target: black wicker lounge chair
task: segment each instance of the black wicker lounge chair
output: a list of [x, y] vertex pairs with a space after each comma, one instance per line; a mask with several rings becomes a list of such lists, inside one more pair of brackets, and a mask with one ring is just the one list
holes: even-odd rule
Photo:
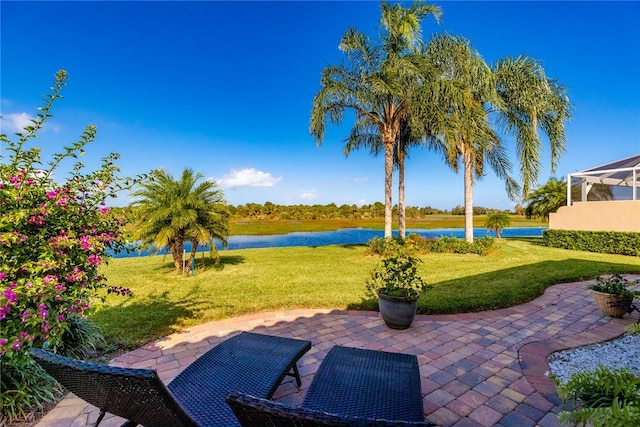
[[56, 355], [41, 349], [32, 349], [31, 354], [45, 370], [66, 388], [84, 400], [100, 409], [99, 424], [106, 412], [130, 420], [123, 425], [132, 426], [139, 424], [147, 427], [186, 426], [236, 426], [240, 425], [229, 406], [225, 402], [225, 395], [231, 391], [240, 391], [264, 398], [270, 398], [286, 375], [294, 375], [299, 387], [300, 379], [295, 362], [312, 347], [308, 341], [244, 332], [226, 340], [204, 354], [191, 364], [165, 387], [154, 369], [128, 369], [90, 363]]
[[226, 399], [242, 425], [248, 427], [300, 427], [325, 426], [431, 426], [432, 424], [424, 420], [421, 389], [417, 358], [411, 355], [334, 346], [322, 362], [301, 405], [296, 408], [238, 391], [229, 393]]

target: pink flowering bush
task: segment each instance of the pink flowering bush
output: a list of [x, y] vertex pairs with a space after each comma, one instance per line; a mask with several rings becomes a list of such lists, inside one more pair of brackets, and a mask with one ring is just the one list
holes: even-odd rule
[[104, 291], [128, 294], [128, 289], [108, 286], [105, 278], [100, 275], [99, 267], [105, 261], [105, 251], [121, 249], [125, 241], [120, 230], [125, 218], [115, 217], [105, 205], [107, 199], [115, 196], [117, 191], [132, 185], [136, 181], [117, 177], [119, 170], [114, 163], [118, 156], [114, 153], [104, 159], [98, 170], [83, 175], [82, 163], [76, 163], [65, 182], [56, 182], [52, 174], [63, 161], [75, 158], [83, 152], [84, 146], [94, 139], [96, 132], [95, 127], [87, 126], [79, 141], [64, 149], [45, 165], [41, 161], [39, 148], [28, 148], [27, 144], [50, 116], [49, 112], [66, 80], [66, 72], [58, 71], [53, 89], [36, 120], [17, 135], [19, 140], [13, 143], [5, 134], [0, 135], [0, 280], [0, 359], [2, 408], [9, 419], [24, 414], [23, 407], [39, 403], [19, 396], [48, 396], [28, 388], [37, 382], [25, 377], [25, 372], [35, 372], [36, 368], [28, 353], [32, 347], [62, 348], [64, 337]]

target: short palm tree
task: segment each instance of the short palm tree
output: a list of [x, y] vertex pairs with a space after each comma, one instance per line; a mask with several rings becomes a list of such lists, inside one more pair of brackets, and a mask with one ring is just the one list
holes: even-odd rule
[[489, 230], [494, 230], [498, 239], [502, 238], [500, 232], [505, 228], [509, 226], [511, 222], [508, 214], [504, 212], [495, 212], [487, 215], [485, 223], [485, 228]]
[[381, 3], [381, 23], [386, 32], [380, 45], [372, 45], [368, 37], [352, 28], [343, 36], [339, 46], [346, 56], [347, 64], [327, 66], [322, 72], [321, 89], [314, 97], [310, 123], [310, 131], [319, 145], [323, 141], [327, 117], [332, 124], [340, 124], [346, 109], [353, 110], [356, 116], [355, 128], [366, 129], [368, 133], [377, 135], [376, 144], [382, 143], [382, 150], [377, 146], [375, 152], [384, 151], [385, 179], [385, 216], [384, 237], [391, 237], [392, 223], [392, 182], [394, 145], [399, 137], [401, 124], [410, 114], [416, 89], [424, 78], [424, 58], [413, 49], [420, 41], [420, 20], [430, 14], [438, 18], [441, 13], [438, 7], [417, 0], [408, 9], [396, 4], [392, 6], [385, 2]]
[[179, 180], [175, 180], [167, 171], [159, 170], [154, 180], [145, 183], [131, 195], [136, 199], [133, 205], [137, 208], [141, 223], [135, 235], [136, 238], [149, 245], [155, 250], [167, 247], [172, 255], [176, 271], [181, 271], [183, 263], [183, 246], [185, 241], [192, 241], [192, 257], [195, 256], [195, 251], [200, 243], [208, 242], [214, 247], [214, 239], [222, 240], [222, 246], [226, 246], [229, 234], [229, 214], [222, 190], [218, 189], [216, 183], [208, 180], [198, 183], [204, 176], [200, 173], [195, 173], [191, 168], [185, 168]]
[[545, 185], [532, 192], [527, 199], [529, 203], [526, 208], [526, 216], [530, 218], [534, 217], [548, 219], [550, 213], [555, 212], [562, 206], [566, 206], [567, 192], [567, 186], [565, 182], [552, 177]]
[[[556, 178], [552, 176], [546, 184], [533, 191], [526, 200], [529, 202], [525, 211], [527, 217], [531, 217], [548, 219], [551, 212], [557, 212], [560, 207], [567, 205], [567, 182]], [[587, 200], [592, 201], [597, 201], [614, 200], [614, 195], [610, 186], [595, 184], [592, 189], [588, 194]], [[572, 186], [572, 194], [575, 196], [580, 194], [581, 190], [579, 186]]]

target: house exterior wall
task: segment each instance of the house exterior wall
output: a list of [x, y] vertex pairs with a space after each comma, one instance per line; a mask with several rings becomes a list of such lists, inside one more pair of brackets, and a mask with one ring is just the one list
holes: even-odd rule
[[640, 232], [640, 201], [606, 201], [574, 202], [572, 206], [566, 206], [562, 207], [555, 213], [551, 213], [549, 219], [549, 229], [593, 231], [609, 231]]

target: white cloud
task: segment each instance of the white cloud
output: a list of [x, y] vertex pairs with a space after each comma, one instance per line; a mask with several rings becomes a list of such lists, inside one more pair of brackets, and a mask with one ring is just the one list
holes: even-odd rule
[[307, 200], [313, 200], [317, 198], [318, 197], [316, 191], [317, 190], [306, 190], [302, 192], [299, 197], [302, 199]]
[[274, 178], [270, 173], [261, 171], [254, 168], [245, 168], [238, 170], [233, 170], [229, 173], [224, 175], [221, 179], [216, 180], [219, 185], [224, 188], [247, 187], [272, 187], [283, 179], [280, 177]]
[[33, 125], [31, 121], [34, 118], [26, 113], [22, 113], [13, 113], [2, 115], [1, 121], [3, 133], [9, 133], [22, 132], [25, 126]]
[[354, 179], [353, 177], [353, 182], [360, 184], [360, 183], [364, 183], [368, 182], [368, 177], [355, 177]]

